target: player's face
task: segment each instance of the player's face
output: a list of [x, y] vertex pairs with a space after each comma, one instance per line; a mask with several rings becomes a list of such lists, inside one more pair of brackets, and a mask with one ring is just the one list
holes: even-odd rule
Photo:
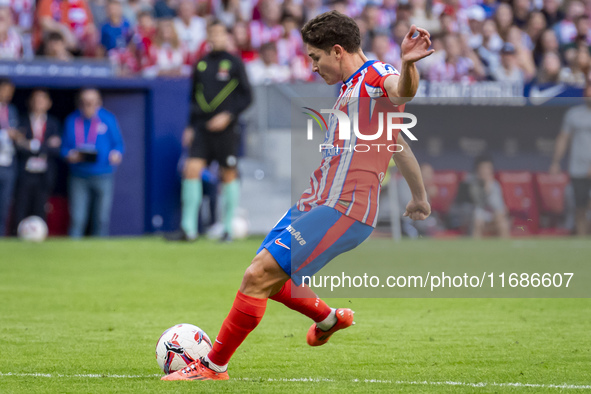
[[340, 66], [333, 48], [328, 54], [323, 50], [307, 44], [308, 54], [312, 60], [312, 71], [317, 73], [324, 79], [327, 84], [331, 85], [335, 84], [341, 80], [340, 70]]
[[222, 51], [226, 50], [229, 42], [229, 39], [226, 27], [220, 24], [216, 24], [209, 27], [208, 34], [208, 39], [214, 51]]

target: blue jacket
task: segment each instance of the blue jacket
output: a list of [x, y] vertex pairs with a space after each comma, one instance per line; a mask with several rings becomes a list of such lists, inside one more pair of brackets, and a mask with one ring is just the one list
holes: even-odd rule
[[[82, 163], [70, 164], [70, 170], [72, 175], [80, 177], [88, 177], [98, 175], [109, 174], [114, 172], [115, 166], [110, 165], [108, 157], [110, 152], [114, 150], [124, 153], [124, 145], [119, 126], [115, 116], [103, 108], [99, 108], [97, 115], [102, 124], [99, 124], [95, 147], [97, 154], [97, 161], [94, 163]], [[77, 110], [66, 118], [62, 140], [61, 155], [65, 158], [71, 150], [76, 148], [75, 123], [76, 119], [83, 115]], [[84, 118], [84, 131], [86, 140], [90, 128], [91, 120]]]

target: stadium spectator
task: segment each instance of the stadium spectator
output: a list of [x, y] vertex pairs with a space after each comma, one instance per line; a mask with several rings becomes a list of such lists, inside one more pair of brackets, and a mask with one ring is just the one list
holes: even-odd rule
[[[422, 0], [411, 0], [410, 2], [412, 9], [410, 20], [410, 23], [425, 29], [430, 32], [431, 36], [438, 34], [441, 30], [440, 20], [434, 15], [432, 7], [432, 1]], [[396, 14], [395, 11], [393, 14], [394, 18], [390, 20], [392, 22], [396, 21]]]
[[89, 217], [91, 221], [91, 235], [96, 236], [108, 236], [114, 186], [114, 172], [117, 166], [121, 163], [124, 151], [124, 145], [118, 123], [114, 115], [102, 107], [102, 101], [100, 93], [95, 89], [83, 89], [80, 93], [78, 99], [79, 109], [66, 118], [61, 149], [61, 155], [68, 161], [70, 170], [68, 197], [71, 222], [69, 232], [70, 236], [77, 238], [84, 236]]
[[284, 65], [290, 65], [292, 61], [298, 56], [304, 54], [304, 46], [296, 19], [292, 16], [288, 14], [284, 14], [281, 23], [283, 27], [283, 35], [276, 43], [279, 64]]
[[281, 9], [277, 0], [260, 0], [259, 7], [261, 16], [260, 20], [253, 20], [250, 24], [250, 35], [252, 47], [256, 49], [260, 48], [264, 44], [270, 42], [275, 42], [280, 39], [283, 34], [283, 28], [280, 23], [281, 15]]
[[138, 17], [141, 12], [148, 12], [153, 15], [153, 3], [149, 0], [128, 0], [123, 2], [123, 17], [129, 21], [131, 26], [134, 27], [138, 24]]
[[472, 237], [479, 238], [486, 234], [497, 235], [504, 238], [508, 238], [510, 234], [510, 227], [501, 187], [494, 175], [494, 166], [491, 158], [487, 156], [480, 156], [475, 159], [474, 173], [469, 175], [466, 180], [466, 183], [473, 208]]
[[486, 16], [487, 19], [491, 19], [494, 17], [498, 3], [497, 0], [483, 0], [481, 4], [480, 4], [483, 9], [485, 10]]
[[406, 1], [402, 1], [398, 3], [396, 13], [396, 22], [400, 21], [408, 22], [406, 23], [413, 24], [411, 23], [412, 13], [412, 9], [411, 5], [407, 2]]
[[57, 32], [50, 32], [46, 37], [43, 47], [44, 49], [44, 56], [53, 59], [60, 61], [70, 61], [73, 57], [66, 47], [65, 41], [61, 33]]
[[156, 27], [156, 23], [150, 11], [146, 10], [142, 10], [138, 15], [137, 19], [138, 23], [137, 23], [132, 41], [138, 58], [138, 61], [142, 66], [147, 65], [148, 56], [152, 43], [155, 38], [157, 29]]
[[381, 61], [392, 65], [399, 70], [400, 66], [400, 56], [399, 48], [395, 47], [392, 47], [388, 34], [383, 32], [377, 32], [374, 36], [372, 41], [371, 50], [368, 54], [368, 58], [380, 60]]
[[228, 53], [229, 35], [222, 22], [213, 21], [208, 28], [208, 39], [213, 50], [197, 63], [193, 71], [191, 101], [191, 111], [188, 123], [183, 135], [183, 145], [189, 149], [189, 155], [184, 168], [181, 194], [182, 206], [181, 230], [165, 236], [168, 240], [189, 241], [195, 240], [198, 234], [197, 218], [203, 196], [202, 179], [202, 172], [211, 162], [217, 161], [221, 168], [223, 210], [224, 240], [229, 241], [232, 236], [232, 223], [239, 200], [240, 186], [237, 177], [237, 163], [239, 136], [237, 128], [239, 115], [250, 105], [252, 98], [250, 87], [243, 64], [240, 59]]
[[112, 50], [125, 50], [133, 37], [133, 32], [130, 23], [123, 16], [121, 0], [108, 0], [107, 7], [107, 13], [108, 21], [101, 27], [101, 44], [105, 54]]
[[100, 32], [101, 27], [107, 22], [108, 17], [107, 12], [107, 8], [108, 0], [87, 0], [91, 11], [96, 29]]
[[[400, 54], [400, 46], [405, 36], [409, 30], [411, 26], [410, 22], [402, 20], [392, 25], [391, 29], [391, 37], [389, 49], [390, 53]], [[393, 66], [400, 66], [399, 60]], [[426, 60], [430, 58], [426, 58]]]
[[303, 0], [303, 21], [304, 23], [313, 18], [328, 10], [323, 6], [323, 0]]
[[59, 156], [61, 141], [61, 132], [59, 123], [56, 118], [48, 114], [52, 101], [47, 91], [38, 89], [32, 92], [29, 99], [29, 109], [26, 116], [22, 117], [19, 128], [20, 136], [16, 142], [18, 165], [15, 199], [13, 211], [13, 225], [12, 234], [16, 235], [19, 223], [28, 216], [34, 215], [46, 220], [46, 213], [45, 206], [52, 192], [57, 173], [57, 165], [56, 160]]
[[34, 37], [34, 47], [38, 48], [43, 39], [43, 37], [52, 32], [57, 32], [62, 34], [69, 50], [88, 56], [94, 56], [98, 39], [98, 34], [90, 8], [86, 0], [39, 0], [37, 11], [37, 19], [39, 26]]
[[492, 71], [492, 76], [494, 80], [501, 82], [506, 82], [524, 84], [525, 78], [523, 70], [518, 67], [515, 47], [510, 43], [505, 43], [501, 51], [501, 61], [499, 66]]
[[514, 0], [512, 5], [513, 17], [513, 25], [521, 29], [525, 28], [528, 22], [529, 16], [532, 9], [532, 5], [531, 0]]
[[188, 75], [190, 71], [186, 64], [188, 56], [183, 44], [179, 39], [176, 33], [172, 19], [161, 19], [158, 23], [158, 28], [155, 39], [150, 48], [148, 54], [148, 59], [142, 63], [148, 65], [144, 67], [143, 72], [144, 76], [151, 77], [159, 76], [172, 77], [176, 77], [184, 75]]
[[575, 197], [576, 215], [576, 235], [587, 235], [590, 222], [588, 212], [591, 207], [591, 83], [584, 90], [585, 103], [574, 107], [568, 110], [564, 117], [560, 132], [555, 141], [553, 158], [549, 171], [553, 174], [561, 173], [561, 162], [568, 150], [570, 150], [568, 169]]
[[546, 29], [546, 20], [544, 16], [541, 12], [536, 11], [531, 13], [528, 19], [528, 22], [525, 31], [529, 38], [527, 45], [529, 50], [534, 50], [535, 45], [539, 40], [542, 34]]
[[565, 18], [556, 23], [553, 27], [559, 42], [562, 45], [572, 42], [577, 37], [577, 30], [575, 24], [576, 20], [585, 13], [585, 7], [579, 0], [573, 0], [568, 3]]
[[429, 79], [433, 81], [471, 81], [479, 79], [485, 75], [485, 70], [480, 61], [467, 44], [463, 44], [457, 34], [449, 34], [444, 37], [445, 59], [433, 65], [429, 72]]
[[247, 64], [246, 67], [247, 72], [250, 82], [254, 85], [266, 85], [289, 82], [291, 78], [291, 74], [289, 66], [285, 65], [280, 65], [278, 61], [277, 49], [275, 43], [266, 43], [261, 46], [259, 59], [253, 61]]
[[536, 77], [536, 84], [555, 84], [559, 82], [560, 75], [561, 69], [561, 60], [559, 55], [555, 52], [547, 52], [544, 56]]
[[533, 51], [529, 49], [527, 45], [528, 41], [528, 36], [522, 30], [515, 26], [511, 26], [509, 33], [507, 43], [514, 45], [515, 50], [517, 65], [523, 72], [525, 83], [535, 77], [536, 69], [533, 55]]
[[247, 22], [237, 22], [232, 31], [233, 35], [234, 44], [237, 55], [241, 58], [243, 62], [247, 63], [257, 58], [259, 53], [252, 47], [251, 40], [249, 34], [249, 30]]
[[589, 49], [586, 45], [581, 45], [578, 47], [571, 47], [565, 50], [564, 55], [568, 67], [563, 67], [560, 72], [559, 79], [560, 82], [581, 87], [584, 87], [586, 80], [586, 71], [588, 70], [591, 63], [591, 57]]
[[197, 55], [201, 46], [206, 40], [206, 32], [207, 24], [205, 19], [196, 14], [196, 3], [192, 0], [181, 0], [179, 4], [178, 15], [174, 20], [174, 25], [177, 35], [187, 52], [188, 57], [187, 64], [193, 64], [197, 59]]
[[8, 214], [12, 198], [16, 174], [15, 151], [14, 142], [18, 137], [19, 114], [15, 106], [11, 103], [14, 93], [15, 88], [10, 80], [3, 78], [0, 81], [0, 237], [6, 236]]
[[548, 53], [554, 53], [558, 52], [559, 48], [559, 44], [555, 32], [551, 29], [546, 29], [540, 36], [537, 43], [534, 49], [534, 59], [536, 66], [540, 67], [543, 57]]
[[221, 21], [227, 28], [233, 27], [239, 20], [243, 19], [239, 0], [220, 0], [213, 3], [214, 10], [214, 14], [217, 20]]
[[577, 42], [582, 42], [587, 45], [591, 45], [591, 22], [589, 14], [585, 14], [578, 17], [575, 21], [575, 25], [577, 33], [576, 37], [574, 41]]
[[541, 11], [546, 19], [546, 26], [551, 27], [564, 18], [564, 12], [560, 8], [560, 0], [543, 0], [543, 5]]
[[32, 47], [32, 31], [35, 12], [35, 6], [36, 2], [33, 0], [1, 0], [5, 3], [0, 2], [0, 3], [9, 5], [13, 15], [13, 25], [19, 34], [21, 38], [23, 49], [23, 54], [25, 58], [29, 59], [35, 56]]
[[486, 19], [486, 15], [484, 9], [478, 5], [474, 5], [467, 9], [468, 27], [468, 42], [471, 48], [475, 50], [480, 47], [483, 43], [482, 31], [483, 31], [484, 22]]
[[173, 18], [177, 15], [176, 10], [178, 6], [178, 0], [157, 0], [154, 4], [154, 17], [158, 19], [165, 18]]
[[496, 10], [494, 19], [496, 23], [498, 35], [504, 40], [502, 41], [507, 41], [508, 36], [510, 28], [513, 26], [513, 13], [512, 9], [510, 5], [506, 3], [500, 3]]
[[10, 8], [0, 3], [0, 60], [14, 60], [22, 58], [23, 54], [23, 47], [22, 40], [17, 30], [12, 27], [12, 16]]

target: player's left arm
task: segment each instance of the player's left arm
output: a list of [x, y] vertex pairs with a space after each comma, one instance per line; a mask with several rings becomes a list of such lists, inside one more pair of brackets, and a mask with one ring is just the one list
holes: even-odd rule
[[393, 157], [397, 167], [405, 179], [409, 186], [412, 197], [411, 201], [407, 204], [406, 209], [403, 215], [415, 220], [424, 220], [430, 215], [431, 210], [420, 169], [418, 162], [410, 147], [403, 138], [400, 133], [396, 142], [402, 146], [402, 150], [394, 154]]
[[[396, 105], [400, 105], [412, 100], [418, 89], [420, 77], [417, 69], [415, 63], [420, 60], [432, 54], [435, 49], [428, 49], [431, 46], [430, 35], [427, 30], [412, 25], [408, 33], [405, 37], [401, 45], [401, 58], [402, 62], [400, 75], [392, 75], [386, 78], [384, 82], [384, 87], [391, 102]], [[417, 36], [413, 37], [417, 31]]]

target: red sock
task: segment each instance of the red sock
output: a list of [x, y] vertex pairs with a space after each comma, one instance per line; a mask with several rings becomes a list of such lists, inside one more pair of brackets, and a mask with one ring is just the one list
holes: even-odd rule
[[208, 354], [209, 360], [215, 364], [221, 366], [226, 365], [236, 350], [243, 342], [250, 332], [254, 330], [261, 320], [266, 309], [267, 299], [256, 298], [244, 294], [238, 291], [232, 307], [228, 315], [224, 321], [219, 333], [213, 345], [213, 349]]
[[310, 318], [316, 322], [320, 322], [327, 318], [331, 312], [331, 308], [314, 293], [307, 285], [299, 286], [293, 290], [293, 295], [296, 297], [292, 297], [292, 286], [294, 286], [290, 278], [284, 285], [278, 293], [269, 298], [273, 300], [282, 303], [291, 309], [299, 312]]

